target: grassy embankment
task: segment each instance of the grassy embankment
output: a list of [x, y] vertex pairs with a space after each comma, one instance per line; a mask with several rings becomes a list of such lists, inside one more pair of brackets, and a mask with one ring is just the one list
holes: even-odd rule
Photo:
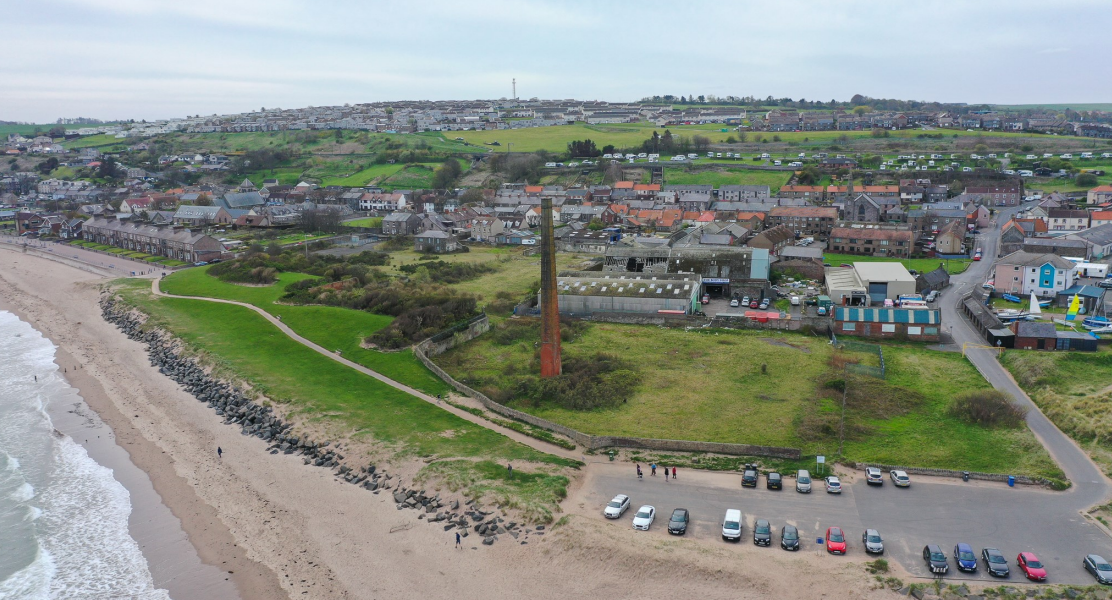
[[300, 335], [328, 349], [340, 350], [345, 358], [381, 373], [395, 380], [430, 394], [446, 393], [449, 387], [416, 360], [411, 350], [383, 352], [362, 348], [361, 343], [364, 338], [385, 327], [392, 321], [392, 317], [338, 307], [277, 304], [288, 284], [314, 277], [301, 273], [281, 273], [277, 283], [267, 286], [244, 286], [224, 282], [207, 274], [207, 268], [192, 268], [175, 273], [160, 281], [161, 290], [169, 294], [227, 299], [248, 303], [276, 316], [281, 316], [283, 322]]
[[[220, 375], [243, 380], [287, 410], [295, 422], [325, 427], [335, 434], [383, 445], [383, 455], [400, 459], [420, 457], [428, 463], [417, 476], [422, 480], [432, 479], [473, 496], [485, 494], [488, 500], [503, 500], [521, 510], [526, 519], [547, 523], [559, 509], [555, 502], [566, 494], [566, 467], [575, 466], [573, 461], [543, 454], [386, 385], [319, 354], [286, 336], [260, 316], [243, 307], [185, 299], [157, 298], [150, 293], [147, 280], [122, 280], [116, 285], [123, 298], [151, 316], [153, 324], [167, 329], [216, 366]], [[514, 460], [516, 476], [511, 480], [502, 477], [492, 468]], [[283, 320], [296, 320], [308, 314], [284, 313]]]
[[368, 228], [381, 227], [383, 217], [368, 217], [366, 218], [356, 219], [344, 222], [343, 225], [350, 227], [364, 227]]
[[[510, 401], [517, 408], [588, 433], [798, 447], [808, 455], [836, 456], [842, 396], [835, 383], [842, 378], [840, 360], [876, 361], [875, 356], [834, 351], [824, 339], [789, 333], [738, 331], [698, 332], [600, 323], [588, 325], [581, 337], [563, 344], [565, 356], [590, 356], [599, 351], [618, 356], [641, 368], [642, 382], [633, 396], [617, 408], [577, 411], [521, 398]], [[883, 347], [889, 377], [882, 381], [859, 375], [849, 375], [850, 395], [843, 460], [1021, 474], [1060, 478], [1062, 474], [1028, 429], [985, 428], [967, 423], [948, 412], [953, 397], [961, 392], [990, 388], [973, 367], [959, 355], [932, 351], [916, 344], [888, 344]], [[436, 362], [457, 378], [481, 390], [509, 389], [515, 376], [531, 373], [535, 339], [527, 336], [502, 346], [491, 333], [438, 357]]]
[[958, 274], [964, 272], [972, 261], [968, 259], [951, 259], [947, 260], [935, 258], [903, 259], [896, 259], [888, 257], [878, 257], [828, 253], [823, 256], [824, 262], [836, 267], [842, 264], [851, 264], [855, 262], [899, 262], [910, 270], [915, 270], [921, 273], [932, 271], [941, 264], [945, 264], [946, 270], [951, 274]]
[[1098, 352], [1073, 352], [1007, 351], [1000, 361], [1050, 420], [1074, 439], [1112, 477], [1112, 413], [1107, 409], [1112, 402], [1112, 347], [1103, 344]]
[[719, 187], [726, 185], [768, 185], [772, 193], [776, 195], [780, 188], [786, 185], [793, 173], [786, 171], [768, 171], [737, 168], [727, 168], [712, 170], [691, 171], [677, 168], [666, 168], [664, 178], [666, 184], [680, 185], [687, 184], [709, 184]]

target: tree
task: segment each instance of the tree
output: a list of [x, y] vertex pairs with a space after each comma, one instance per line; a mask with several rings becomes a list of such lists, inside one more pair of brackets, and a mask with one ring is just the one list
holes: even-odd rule
[[450, 189], [463, 172], [457, 160], [453, 158], [449, 158], [434, 172], [433, 185], [434, 189]]
[[603, 229], [606, 225], [598, 218], [594, 218], [588, 223], [587, 228], [594, 231], [598, 231]]
[[58, 159], [55, 157], [50, 157], [36, 166], [36, 170], [45, 175], [46, 175], [58, 167], [59, 163]]
[[601, 153], [604, 154], [613, 154], [616, 149], [615, 145], [610, 144], [603, 146]]
[[692, 143], [693, 147], [696, 152], [705, 152], [709, 148], [711, 141], [708, 137], [700, 135], [695, 135], [692, 139]]
[[600, 156], [604, 153], [599, 151], [593, 141], [589, 139], [583, 140], [575, 140], [568, 143], [567, 146], [568, 153], [570, 158], [583, 157], [593, 157]]
[[114, 158], [110, 156], [106, 156], [100, 163], [97, 169], [97, 177], [104, 179], [114, 179], [117, 175], [117, 166]]
[[299, 225], [301, 229], [307, 233], [326, 232], [335, 232], [341, 230], [341, 218], [340, 211], [335, 207], [318, 205], [312, 208], [303, 208], [300, 215]]
[[857, 106], [853, 109], [853, 113], [858, 116], [864, 115], [871, 110], [869, 106]]
[[461, 204], [481, 204], [485, 202], [485, 197], [481, 189], [477, 188], [469, 188], [460, 197]]
[[803, 168], [797, 177], [797, 181], [799, 185], [814, 185], [821, 180], [822, 175], [814, 165], [808, 165]]
[[1075, 179], [1075, 184], [1079, 187], [1092, 187], [1098, 184], [1097, 176], [1091, 173], [1086, 172], [1078, 175]]
[[200, 193], [194, 203], [197, 206], [211, 206], [213, 203], [211, 197], [206, 193]]

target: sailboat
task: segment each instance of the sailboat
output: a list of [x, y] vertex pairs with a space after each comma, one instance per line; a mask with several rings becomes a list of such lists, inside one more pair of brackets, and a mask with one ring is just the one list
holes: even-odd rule
[[1034, 292], [1032, 291], [1030, 296], [1029, 311], [1031, 316], [1035, 318], [1040, 318], [1042, 313], [1041, 309], [1042, 307], [1041, 303], [1038, 300]]

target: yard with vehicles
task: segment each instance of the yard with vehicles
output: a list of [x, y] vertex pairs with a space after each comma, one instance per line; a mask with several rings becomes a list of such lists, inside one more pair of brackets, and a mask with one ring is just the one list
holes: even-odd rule
[[[539, 521], [550, 520], [567, 482], [564, 468], [577, 466], [578, 462], [541, 453], [353, 370], [298, 343], [247, 308], [198, 300], [155, 297], [150, 291], [149, 280], [117, 280], [112, 286], [122, 299], [150, 316], [148, 323], [165, 329], [183, 341], [188, 351], [215, 368], [215, 375], [245, 382], [306, 426], [320, 426], [333, 435], [347, 436], [353, 442], [379, 448], [393, 461], [423, 458], [425, 475], [460, 486], [472, 493], [488, 493], [493, 497], [518, 503], [524, 513]], [[491, 462], [502, 464], [512, 460], [516, 468], [513, 483], [489, 469]]]
[[[610, 375], [603, 369], [580, 376], [595, 378], [605, 390], [607, 377], [623, 376], [615, 401], [585, 408], [560, 398], [558, 384], [550, 389], [536, 380], [534, 344], [539, 336], [537, 323], [520, 320], [503, 323], [488, 333], [434, 359], [455, 378], [513, 407], [590, 434], [740, 443], [801, 448], [806, 455], [837, 455], [843, 388], [848, 389], [843, 460], [995, 472], [1021, 473], [1056, 479], [1062, 474], [1026, 427], [982, 427], [953, 414], [953, 399], [964, 392], [990, 389], [975, 369], [958, 354], [935, 351], [916, 344], [884, 344], [887, 380], [845, 373], [842, 366], [850, 362], [871, 363], [876, 355], [834, 350], [826, 339], [793, 333], [725, 330], [688, 331], [606, 323], [579, 323], [564, 334], [565, 374], [577, 362], [609, 362], [617, 365]], [[589, 397], [591, 390], [580, 387], [582, 397]]]
[[1023, 389], [1057, 427], [1072, 437], [1101, 467], [1106, 473], [1112, 475], [1112, 417], [1107, 408], [1112, 399], [1112, 346], [1101, 344], [1096, 352], [1065, 352], [1009, 351], [1004, 353], [1000, 360]]
[[972, 261], [968, 259], [915, 258], [911, 259], [896, 259], [888, 257], [866, 256], [827, 253], [823, 255], [823, 261], [836, 268], [842, 264], [851, 264], [855, 262], [900, 262], [909, 270], [913, 270], [923, 273], [935, 270], [941, 263], [951, 275], [964, 272]]

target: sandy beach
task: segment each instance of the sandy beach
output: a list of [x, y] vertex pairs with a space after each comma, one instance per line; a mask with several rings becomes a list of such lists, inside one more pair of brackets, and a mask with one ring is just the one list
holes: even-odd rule
[[[0, 246], [0, 308], [17, 313], [59, 346], [58, 363], [95, 414], [82, 419], [102, 420], [132, 464], [146, 474], [150, 489], [144, 494], [141, 483], [124, 481], [136, 503], [132, 532], [147, 554], [157, 586], [169, 588], [175, 600], [195, 598], [382, 598], [404, 594], [432, 598], [566, 598], [572, 596], [626, 598], [671, 598], [681, 589], [684, 596], [723, 598], [885, 597], [892, 592], [871, 591], [857, 561], [846, 561], [835, 567], [810, 565], [810, 558], [700, 541], [639, 536], [627, 528], [611, 526], [577, 495], [590, 467], [572, 485], [563, 507], [571, 520], [543, 537], [534, 535], [527, 545], [503, 542], [484, 548], [474, 534], [464, 540], [464, 550], [454, 549], [454, 533], [418, 521], [415, 511], [397, 511], [389, 494], [375, 495], [335, 479], [329, 471], [305, 467], [297, 455], [267, 454], [265, 441], [242, 435], [149, 364], [145, 349], [102, 319], [97, 301], [103, 276]], [[203, 589], [215, 568], [224, 573], [235, 590]], [[165, 505], [171, 517], [141, 505]], [[70, 432], [79, 442], [83, 425], [76, 422]], [[107, 450], [93, 457], [110, 461]], [[217, 445], [225, 451], [222, 460], [215, 455]]]

